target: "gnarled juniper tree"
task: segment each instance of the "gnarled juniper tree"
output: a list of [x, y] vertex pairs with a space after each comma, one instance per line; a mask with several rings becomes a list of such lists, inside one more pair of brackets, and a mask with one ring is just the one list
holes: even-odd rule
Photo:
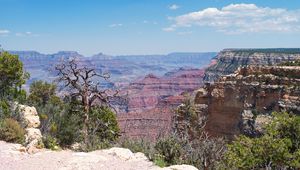
[[109, 82], [110, 75], [107, 73], [101, 73], [97, 72], [95, 68], [89, 68], [83, 65], [74, 58], [67, 61], [63, 61], [58, 64], [55, 68], [57, 72], [58, 76], [58, 81], [63, 83], [64, 87], [68, 89], [68, 92], [71, 97], [79, 100], [83, 108], [83, 116], [82, 114], [83, 122], [83, 137], [85, 145], [89, 144], [89, 129], [90, 119], [89, 115], [93, 106], [104, 106], [112, 108], [112, 101], [116, 99], [118, 96], [119, 91], [111, 88], [104, 88], [102, 84]]

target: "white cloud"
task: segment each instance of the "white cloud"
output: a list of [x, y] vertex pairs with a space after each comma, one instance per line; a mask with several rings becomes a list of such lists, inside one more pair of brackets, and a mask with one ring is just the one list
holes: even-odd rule
[[9, 34], [11, 32], [8, 30], [1, 30], [0, 28], [0, 35], [4, 36]]
[[258, 32], [296, 32], [300, 31], [300, 10], [290, 10], [278, 8], [259, 7], [254, 4], [231, 4], [220, 9], [214, 8], [208, 8], [195, 12], [188, 13], [184, 15], [178, 16], [174, 18], [168, 18], [175, 23], [167, 28], [162, 29], [168, 31], [172, 30], [173, 31], [181, 27], [203, 26], [210, 27], [214, 28], [216, 31], [228, 33], [235, 33]]
[[164, 28], [161, 30], [168, 32], [172, 32], [176, 30], [175, 27], [171, 26], [171, 27]]
[[40, 34], [35, 34], [29, 31], [25, 32], [19, 32], [15, 33], [15, 36], [22, 37], [27, 36], [38, 37], [39, 35]]
[[112, 24], [108, 26], [112, 28], [118, 27], [122, 27], [124, 25], [120, 23], [116, 24]]
[[194, 33], [191, 31], [182, 31], [184, 32], [179, 32], [176, 34], [181, 35], [188, 35]]
[[180, 6], [176, 4], [172, 4], [174, 5], [170, 5], [169, 8], [171, 10], [178, 10], [176, 9], [180, 8]]

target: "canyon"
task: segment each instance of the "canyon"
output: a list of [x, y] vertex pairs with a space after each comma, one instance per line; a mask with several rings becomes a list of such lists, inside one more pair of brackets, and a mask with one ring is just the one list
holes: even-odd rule
[[100, 53], [90, 57], [85, 57], [76, 52], [62, 51], [55, 54], [43, 54], [32, 51], [11, 51], [11, 53], [19, 55], [24, 64], [25, 68], [32, 76], [27, 83], [27, 88], [33, 81], [38, 80], [52, 81], [55, 80], [54, 67], [57, 63], [63, 60], [68, 60], [72, 58], [76, 58], [80, 64], [95, 68], [99, 73], [108, 72], [111, 74], [111, 84], [105, 84], [104, 86], [109, 88], [113, 86], [120, 88], [120, 94], [126, 99], [126, 103], [121, 105], [116, 106], [119, 125], [122, 131], [122, 135], [131, 138], [144, 138], [154, 140], [160, 136], [168, 134], [171, 130], [172, 118], [175, 109], [184, 99], [184, 93], [190, 93], [203, 85], [204, 67], [209, 65], [211, 59], [217, 53], [173, 53], [166, 55], [122, 56], [111, 56]]
[[49, 71], [51, 66], [63, 59], [77, 57], [82, 64], [92, 66], [100, 72], [110, 72], [112, 77], [112, 84], [107, 84], [106, 87], [117, 86], [121, 88], [121, 94], [127, 98], [125, 106], [119, 107], [117, 115], [120, 128], [124, 137], [154, 140], [171, 132], [173, 117], [176, 109], [187, 96], [192, 96], [196, 108], [200, 108], [198, 113], [208, 117], [206, 129], [211, 136], [225, 136], [231, 138], [240, 133], [254, 136], [259, 134], [258, 123], [264, 123], [273, 111], [292, 111], [299, 114], [299, 67], [293, 67], [275, 66], [281, 63], [300, 59], [300, 49], [224, 49], [214, 57], [215, 53], [174, 53], [167, 55], [135, 56], [109, 56], [100, 53], [91, 57], [85, 57], [75, 52], [60, 52], [56, 54], [46, 55], [35, 52], [12, 52], [19, 55], [25, 66], [32, 76], [28, 84], [37, 79], [48, 80], [54, 80], [56, 76]]
[[152, 74], [147, 75], [145, 78], [134, 82], [124, 89], [127, 93], [128, 96], [127, 110], [118, 115], [118, 122], [124, 136], [132, 138], [144, 138], [154, 140], [159, 137], [163, 136], [170, 133], [172, 125], [172, 121], [173, 115], [177, 106], [180, 105], [185, 98], [184, 94], [191, 93], [196, 89], [203, 85], [204, 69], [181, 69], [168, 73], [161, 77], [158, 77]]

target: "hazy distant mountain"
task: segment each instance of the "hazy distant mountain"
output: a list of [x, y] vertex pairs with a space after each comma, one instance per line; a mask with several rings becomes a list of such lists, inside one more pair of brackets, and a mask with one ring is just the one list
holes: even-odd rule
[[133, 80], [144, 76], [151, 73], [160, 76], [175, 69], [182, 68], [201, 68], [206, 65], [208, 65], [210, 61], [216, 54], [215, 52], [199, 53], [173, 53], [166, 55], [134, 55], [114, 56], [106, 55], [101, 53], [88, 57], [86, 57], [74, 51], [61, 51], [57, 53], [53, 54], [44, 54], [34, 51], [9, 51], [12, 53], [18, 55], [23, 62], [26, 70], [31, 74], [31, 78], [28, 82], [29, 85], [32, 81], [39, 79], [49, 81], [53, 80], [55, 75], [51, 74], [51, 71], [54, 67], [60, 60], [65, 59], [76, 57], [84, 64], [94, 67], [100, 71], [107, 71], [111, 73], [112, 81], [118, 84], [127, 84]]

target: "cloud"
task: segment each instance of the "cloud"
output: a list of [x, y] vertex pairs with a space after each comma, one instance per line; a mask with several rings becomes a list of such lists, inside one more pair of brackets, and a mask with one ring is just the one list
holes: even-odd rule
[[40, 35], [39, 34], [35, 34], [29, 31], [25, 32], [19, 32], [15, 33], [15, 36], [19, 37], [30, 36], [36, 37]]
[[120, 23], [116, 24], [112, 24], [108, 26], [112, 28], [118, 27], [122, 27], [124, 25]]
[[188, 35], [194, 33], [191, 31], [182, 31], [184, 32], [179, 32], [176, 34], [181, 35]]
[[11, 32], [8, 30], [1, 30], [0, 28], [0, 36], [3, 35], [1, 36], [5, 36], [9, 34]]
[[279, 8], [260, 7], [253, 4], [240, 4], [232, 4], [224, 7], [220, 9], [214, 8], [207, 8], [196, 12], [192, 12], [172, 18], [168, 19], [174, 22], [172, 25], [162, 30], [167, 31], [174, 31], [179, 28], [184, 27], [200, 26], [201, 27], [210, 27], [215, 29], [216, 31], [221, 32], [236, 34], [237, 33], [260, 32], [300, 32], [300, 10], [290, 10]]
[[164, 28], [161, 30], [168, 32], [172, 32], [176, 30], [175, 27], [171, 26], [171, 27]]
[[180, 6], [176, 4], [172, 4], [174, 5], [170, 5], [168, 8], [171, 10], [178, 10], [176, 9], [180, 8]]

